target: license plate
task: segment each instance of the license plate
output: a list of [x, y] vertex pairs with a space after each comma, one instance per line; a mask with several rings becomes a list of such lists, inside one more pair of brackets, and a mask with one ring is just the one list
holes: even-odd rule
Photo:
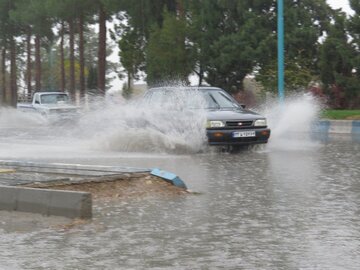
[[233, 132], [233, 138], [248, 137], [254, 137], [256, 136], [255, 131], [240, 131], [238, 132]]

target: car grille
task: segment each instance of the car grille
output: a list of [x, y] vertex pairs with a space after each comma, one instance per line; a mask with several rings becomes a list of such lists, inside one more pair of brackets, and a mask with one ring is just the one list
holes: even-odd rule
[[238, 120], [240, 121], [226, 121], [226, 127], [237, 128], [244, 128], [251, 127], [253, 125], [253, 121], [242, 121]]
[[50, 112], [52, 114], [61, 114], [65, 113], [63, 114], [70, 113], [76, 113], [77, 111], [76, 109], [70, 108], [63, 108], [59, 109], [51, 109]]

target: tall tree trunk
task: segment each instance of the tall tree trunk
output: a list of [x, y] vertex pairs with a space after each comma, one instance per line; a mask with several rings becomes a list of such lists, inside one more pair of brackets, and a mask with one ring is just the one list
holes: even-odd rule
[[80, 78], [79, 76], [80, 84], [80, 97], [83, 98], [84, 98], [85, 94], [85, 68], [84, 49], [84, 30], [83, 25], [84, 27], [84, 21], [83, 14], [81, 14], [79, 18], [79, 52], [80, 72]]
[[17, 105], [17, 96], [18, 98], [17, 91], [17, 75], [16, 56], [16, 46], [15, 39], [13, 38], [11, 38], [10, 43], [10, 82], [11, 96], [10, 103], [12, 107], [16, 107]]
[[133, 86], [133, 77], [131, 72], [129, 70], [128, 74], [127, 83], [128, 90], [130, 90]]
[[185, 17], [184, 6], [183, 0], [176, 0], [176, 6], [177, 12], [180, 18], [184, 18]]
[[38, 34], [36, 34], [35, 39], [35, 89], [36, 87], [35, 91], [39, 91], [43, 90], [41, 88], [41, 59], [40, 48], [41, 44], [40, 35]]
[[76, 100], [75, 85], [75, 66], [74, 45], [74, 23], [73, 19], [72, 19], [68, 21], [69, 25], [69, 36], [70, 56], [70, 82], [69, 89], [72, 100], [74, 101]]
[[200, 65], [199, 72], [197, 74], [199, 78], [199, 81], [198, 86], [201, 86], [203, 81], [204, 73], [203, 69], [202, 68], [200, 63]]
[[31, 38], [32, 34], [31, 31], [31, 27], [29, 27], [28, 30], [26, 42], [27, 50], [27, 67], [26, 74], [27, 92], [28, 96], [31, 96], [32, 92], [32, 72], [31, 53]]
[[65, 78], [65, 70], [64, 51], [64, 38], [65, 26], [63, 21], [61, 22], [60, 41], [60, 66], [61, 72], [60, 77], [61, 75], [60, 82], [60, 89], [63, 93], [64, 92], [66, 87]]
[[101, 94], [105, 95], [105, 87], [106, 83], [105, 79], [106, 75], [106, 30], [107, 32], [106, 25], [106, 13], [103, 6], [100, 6], [99, 13], [99, 36], [98, 57], [98, 90]]
[[1, 57], [1, 97], [0, 95], [1, 104], [6, 104], [6, 87], [7, 89], [6, 84], [6, 48], [4, 47], [2, 48]]

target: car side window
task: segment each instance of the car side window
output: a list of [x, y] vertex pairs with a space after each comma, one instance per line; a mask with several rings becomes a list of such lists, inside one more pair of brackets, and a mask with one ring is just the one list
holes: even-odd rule
[[35, 104], [40, 104], [40, 97], [41, 96], [37, 95], [35, 97]]
[[152, 93], [148, 99], [149, 104], [153, 105], [156, 104], [161, 104], [161, 103], [163, 99], [163, 93], [159, 91], [156, 91], [152, 92]]
[[148, 104], [158, 106], [158, 105], [162, 106], [166, 106], [170, 104], [173, 104], [169, 106], [171, 106], [179, 103], [175, 94], [173, 91], [167, 91], [153, 91], [149, 97], [147, 99]]

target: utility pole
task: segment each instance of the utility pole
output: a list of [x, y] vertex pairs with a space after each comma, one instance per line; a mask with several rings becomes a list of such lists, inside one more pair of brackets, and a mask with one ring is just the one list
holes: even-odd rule
[[277, 0], [277, 27], [278, 49], [278, 91], [279, 101], [282, 102], [284, 101], [284, 18], [283, 14], [284, 6], [283, 0]]

